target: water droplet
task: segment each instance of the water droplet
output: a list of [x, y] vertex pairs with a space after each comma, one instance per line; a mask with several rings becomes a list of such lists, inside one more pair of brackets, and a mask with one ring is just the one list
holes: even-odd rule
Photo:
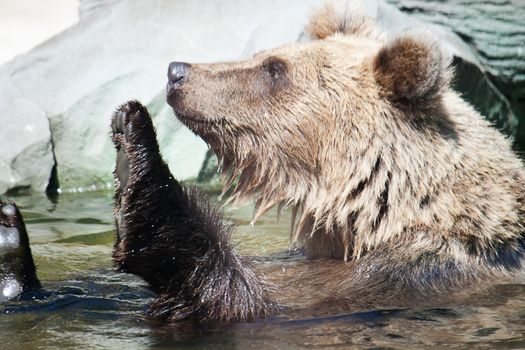
[[20, 284], [15, 280], [8, 280], [4, 286], [2, 293], [4, 297], [8, 298], [12, 298], [19, 294], [21, 291]]

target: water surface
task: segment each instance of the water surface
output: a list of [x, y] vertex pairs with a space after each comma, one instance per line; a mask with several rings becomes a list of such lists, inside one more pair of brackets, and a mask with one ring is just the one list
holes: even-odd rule
[[[266, 349], [355, 348], [374, 348], [411, 349], [452, 347], [470, 349], [525, 348], [525, 280], [518, 280], [513, 284], [499, 285], [477, 294], [463, 304], [443, 305], [439, 307], [344, 311], [336, 305], [324, 305], [325, 309], [285, 316], [277, 316], [261, 322], [224, 327], [219, 325], [202, 326], [187, 324], [168, 326], [149, 320], [144, 316], [149, 302], [153, 296], [142, 281], [130, 275], [115, 272], [112, 267], [111, 256], [114, 233], [112, 214], [112, 194], [108, 192], [61, 195], [56, 205], [40, 195], [20, 196], [13, 198], [20, 206], [26, 220], [39, 275], [47, 292], [38, 294], [32, 299], [0, 305], [0, 349], [42, 349], [46, 348], [103, 349], [231, 349], [262, 348]], [[290, 213], [286, 211], [278, 223], [275, 212], [266, 215], [253, 227], [249, 225], [252, 214], [251, 207], [236, 210], [228, 209], [226, 216], [238, 224], [238, 229], [233, 237], [241, 254], [261, 256], [274, 256], [276, 266], [286, 255], [289, 235]], [[285, 264], [295, 264], [293, 259]]]

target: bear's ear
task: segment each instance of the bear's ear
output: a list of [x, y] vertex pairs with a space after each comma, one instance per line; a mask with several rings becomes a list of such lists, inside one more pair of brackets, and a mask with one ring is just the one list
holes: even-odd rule
[[348, 35], [353, 35], [365, 37], [373, 39], [380, 39], [383, 35], [382, 31], [378, 28], [373, 20], [366, 15], [366, 10], [363, 4], [359, 2], [346, 0], [333, 0], [327, 2], [321, 7], [314, 11], [304, 31], [313, 39], [324, 39], [337, 33]]
[[394, 39], [384, 45], [373, 59], [373, 71], [376, 82], [380, 85], [382, 93], [390, 100], [397, 103], [411, 103], [421, 101], [425, 101], [439, 94], [443, 88], [449, 84], [451, 74], [450, 65], [450, 57], [444, 54], [439, 45], [431, 40], [426, 34], [421, 37], [406, 35]]

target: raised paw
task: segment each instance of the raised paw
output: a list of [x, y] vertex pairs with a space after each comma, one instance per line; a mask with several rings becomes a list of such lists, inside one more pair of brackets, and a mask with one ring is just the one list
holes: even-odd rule
[[117, 233], [117, 238], [114, 255], [118, 255], [122, 248], [123, 241], [129, 232], [133, 234], [134, 230], [129, 229], [130, 222], [134, 222], [142, 212], [149, 213], [156, 203], [144, 199], [153, 195], [166, 196], [166, 189], [178, 186], [171, 175], [167, 166], [162, 159], [156, 138], [156, 134], [150, 117], [146, 108], [137, 101], [129, 101], [119, 107], [113, 115], [111, 124], [113, 141], [117, 152], [116, 167], [114, 173], [116, 189], [115, 194], [115, 214]]
[[[146, 108], [137, 101], [128, 101], [119, 107], [113, 115], [111, 125], [113, 142], [117, 151], [115, 177], [117, 181], [117, 187], [123, 189], [127, 187], [128, 181], [133, 172], [137, 175], [147, 169], [150, 163], [160, 160], [160, 153], [156, 138], [156, 134], [150, 117]], [[148, 158], [148, 163], [143, 160]]]
[[117, 149], [123, 146], [157, 146], [156, 137], [152, 122], [146, 107], [145, 107], [137, 101], [128, 101], [118, 108], [113, 115], [111, 124], [114, 144]]
[[36, 268], [31, 253], [28, 236], [22, 216], [15, 204], [11, 202], [8, 203], [0, 202], [0, 302], [12, 299], [24, 292], [37, 289], [41, 287], [36, 274]]

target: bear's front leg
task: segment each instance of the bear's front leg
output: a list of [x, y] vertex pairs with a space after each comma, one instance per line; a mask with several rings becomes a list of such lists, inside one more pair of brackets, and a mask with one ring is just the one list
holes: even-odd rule
[[155, 132], [146, 108], [136, 101], [131, 101], [120, 107], [115, 113], [112, 120], [113, 141], [117, 151], [117, 161], [115, 173], [116, 192], [115, 197], [115, 212], [117, 235], [114, 252], [114, 258], [119, 270], [135, 274], [143, 278], [159, 296], [151, 306], [151, 315], [175, 321], [185, 319], [233, 321], [251, 320], [263, 317], [276, 308], [269, 298], [266, 287], [248, 266], [246, 261], [237, 255], [230, 244], [231, 227], [223, 225], [221, 214], [211, 208], [209, 203], [194, 189], [186, 189], [174, 179], [160, 154]]

